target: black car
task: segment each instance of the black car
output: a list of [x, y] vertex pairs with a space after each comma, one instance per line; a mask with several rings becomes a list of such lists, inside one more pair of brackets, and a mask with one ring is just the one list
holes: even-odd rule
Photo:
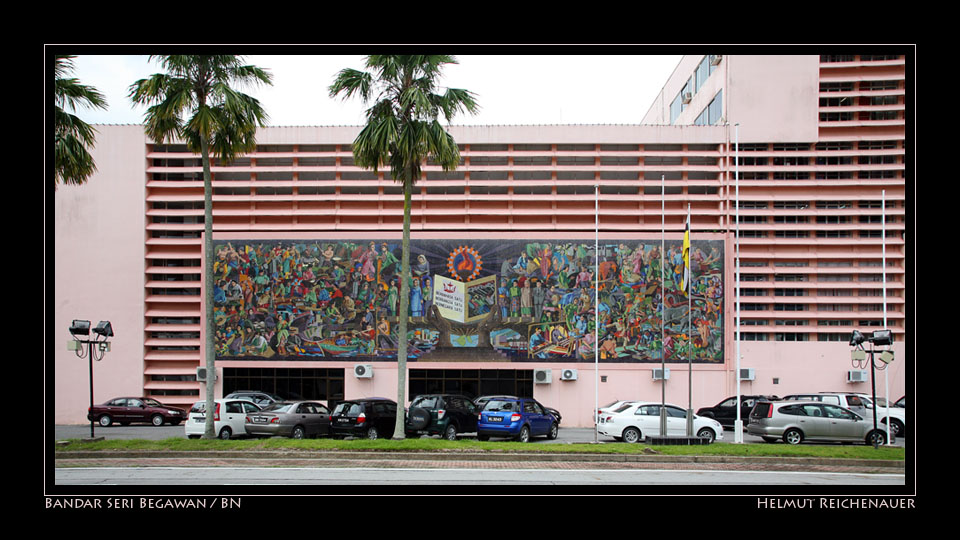
[[396, 402], [385, 398], [361, 398], [363, 399], [348, 400], [338, 403], [331, 414], [329, 427], [331, 436], [335, 437], [354, 436], [365, 437], [369, 439], [390, 438], [394, 433], [396, 422], [397, 406]]
[[[726, 399], [714, 406], [702, 408], [697, 411], [696, 415], [714, 419], [726, 428], [734, 428], [737, 415], [736, 402], [737, 398], [734, 396]], [[776, 396], [762, 395], [740, 395], [741, 402], [740, 417], [742, 423], [745, 427], [748, 422], [750, 413], [754, 406], [759, 401], [776, 401], [780, 399]]]
[[458, 433], [469, 432], [476, 432], [477, 426], [477, 416], [480, 409], [465, 396], [450, 394], [429, 394], [417, 396], [411, 403], [406, 419], [405, 432], [408, 437], [416, 437], [422, 435], [439, 435], [448, 440], [456, 440]]
[[[485, 404], [492, 399], [520, 399], [516, 396], [506, 395], [492, 395], [488, 396], [482, 396], [475, 399], [474, 404], [478, 406], [478, 408], [482, 410]], [[559, 411], [553, 408], [544, 406], [547, 411], [554, 416], [558, 424], [561, 424], [562, 417]]]

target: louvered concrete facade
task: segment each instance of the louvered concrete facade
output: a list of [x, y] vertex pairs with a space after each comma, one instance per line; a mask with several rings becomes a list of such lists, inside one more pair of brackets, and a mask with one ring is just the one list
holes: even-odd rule
[[[870, 385], [845, 383], [844, 375], [851, 369], [847, 341], [852, 330], [893, 329], [902, 360], [906, 335], [905, 63], [903, 57], [790, 57], [776, 60], [777, 69], [797, 68], [799, 89], [790, 92], [791, 114], [801, 118], [794, 131], [781, 125], [759, 127], [739, 96], [745, 84], [770, 84], [761, 77], [769, 57], [685, 57], [648, 115], [649, 125], [568, 125], [455, 127], [450, 130], [461, 147], [462, 165], [449, 174], [428, 163], [413, 198], [412, 228], [414, 239], [594, 239], [595, 187], [599, 185], [599, 226], [601, 239], [658, 239], [664, 225], [669, 239], [680, 238], [690, 205], [693, 239], [724, 241], [726, 284], [724, 365], [694, 365], [695, 407], [712, 405], [733, 392], [735, 174], [734, 142], [740, 122], [739, 208], [742, 366], [755, 369], [757, 379], [742, 383], [743, 393], [776, 393], [843, 388], [865, 391]], [[178, 144], [156, 145], [136, 126], [99, 126], [99, 147], [114, 140], [132, 150], [124, 153], [98, 148], [101, 175], [126, 186], [142, 178], [142, 198], [116, 202], [124, 208], [143, 206], [141, 308], [142, 354], [124, 358], [123, 380], [106, 379], [95, 400], [140, 392], [172, 405], [188, 405], [204, 396], [194, 372], [202, 364], [202, 272], [203, 192], [200, 159]], [[271, 127], [258, 133], [258, 150], [226, 166], [214, 162], [214, 239], [343, 239], [400, 237], [404, 197], [387, 170], [374, 173], [354, 166], [350, 147], [358, 127]], [[535, 397], [564, 411], [564, 423], [588, 425], [594, 400], [593, 364], [579, 364], [580, 381], [535, 386]], [[352, 362], [323, 360], [282, 364], [222, 361], [217, 368], [299, 368], [345, 369], [345, 395], [393, 395], [397, 379], [383, 374], [371, 384], [351, 377]], [[651, 364], [602, 366], [601, 402], [624, 392], [660, 397], [659, 385], [650, 381]], [[675, 365], [667, 401], [687, 405], [686, 365]], [[907, 383], [905, 361], [891, 365], [891, 394], [902, 395]], [[882, 192], [886, 193], [886, 325], [883, 319]], [[691, 81], [697, 90], [674, 119], [668, 116], [675, 95]], [[81, 413], [58, 406], [57, 417], [83, 421], [87, 394], [80, 392]], [[453, 358], [427, 367], [453, 370], [478, 367]], [[57, 194], [58, 218], [68, 205], [59, 199], [77, 192], [63, 186]], [[722, 103], [712, 125], [703, 125], [718, 95]], [[551, 367], [486, 364], [480, 369]], [[696, 81], [697, 71], [706, 62], [713, 68]], [[130, 324], [115, 324], [129, 338]], [[104, 165], [104, 160], [120, 160], [125, 166]], [[66, 319], [98, 316], [63, 313]]]

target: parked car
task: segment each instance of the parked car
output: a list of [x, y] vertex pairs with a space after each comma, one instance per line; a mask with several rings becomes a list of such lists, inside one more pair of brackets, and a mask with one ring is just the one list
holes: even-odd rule
[[396, 425], [397, 403], [386, 398], [364, 398], [362, 399], [348, 400], [338, 403], [331, 414], [330, 425], [330, 434], [335, 437], [352, 436], [360, 436], [372, 439], [392, 436]]
[[87, 420], [96, 421], [104, 428], [116, 423], [127, 425], [134, 422], [144, 422], [159, 426], [165, 424], [178, 425], [187, 418], [184, 409], [165, 405], [152, 398], [140, 397], [122, 397], [110, 400], [105, 403], [88, 408]]
[[[903, 437], [907, 434], [906, 425], [906, 410], [891, 403], [888, 410], [886, 399], [882, 397], [878, 397], [876, 402], [878, 418], [879, 423], [886, 425], [888, 412], [890, 419], [890, 427], [892, 434], [898, 437]], [[865, 417], [872, 418], [873, 412], [873, 402], [871, 398], [865, 394], [858, 394], [864, 402], [866, 409]]]
[[[491, 399], [518, 399], [517, 396], [503, 395], [492, 395], [490, 396], [482, 396], [475, 399], [474, 402], [481, 411], [487, 401]], [[549, 412], [556, 418], [558, 425], [562, 422], [562, 416], [559, 410], [545, 406], [545, 409]]]
[[329, 435], [330, 429], [331, 411], [325, 406], [320, 403], [312, 401], [296, 401], [275, 403], [266, 407], [258, 412], [248, 414], [245, 419], [244, 428], [247, 434], [251, 436], [283, 436], [298, 439]]
[[906, 408], [906, 396], [903, 396], [897, 400], [895, 404], [897, 407]]
[[264, 408], [275, 403], [280, 403], [286, 401], [281, 396], [268, 392], [249, 390], [242, 390], [240, 391], [235, 391], [225, 396], [225, 399], [240, 399], [250, 401], [256, 404], [262, 408]]
[[558, 436], [559, 422], [544, 406], [532, 398], [509, 398], [499, 399], [495, 398], [487, 401], [477, 418], [477, 438], [481, 441], [485, 441], [492, 437], [514, 438], [521, 442], [528, 442], [531, 437], [544, 435], [549, 439], [554, 439]]
[[[615, 440], [633, 443], [639, 442], [646, 437], [660, 437], [660, 421], [661, 403], [645, 402], [634, 402], [623, 405], [614, 411], [605, 413], [599, 418], [598, 433], [614, 438]], [[667, 422], [667, 436], [685, 436], [687, 432], [687, 411], [675, 405], [666, 404]], [[693, 432], [696, 436], [709, 439], [710, 443], [723, 438], [723, 426], [714, 419], [694, 415]]]
[[[768, 443], [781, 439], [788, 444], [795, 445], [805, 441], [854, 442], [863, 442], [867, 444], [886, 444], [886, 434], [884, 429], [874, 429], [872, 421], [868, 420], [847, 408], [820, 401], [803, 400], [775, 402], [759, 401], [750, 414], [747, 430], [749, 434], [759, 436]], [[891, 442], [896, 437], [891, 432]]]
[[427, 394], [415, 397], [410, 406], [406, 417], [405, 430], [408, 437], [424, 435], [439, 435], [448, 440], [456, 440], [458, 433], [467, 432], [477, 432], [477, 415], [479, 408], [465, 396], [449, 394]]
[[[736, 397], [735, 395], [724, 400], [712, 407], [704, 407], [696, 411], [696, 415], [717, 420], [723, 427], [733, 429], [737, 418]], [[746, 425], [750, 412], [758, 400], [767, 400], [776, 401], [778, 396], [756, 395], [740, 395], [740, 418], [744, 426]]]
[[[839, 405], [850, 410], [858, 415], [872, 419], [873, 411], [872, 401], [865, 394], [849, 392], [818, 392], [816, 393], [792, 394], [784, 397], [784, 400], [803, 400], [816, 401], [830, 404]], [[890, 411], [891, 419], [891, 433], [899, 436], [904, 436], [906, 432], [905, 411], [891, 406]], [[887, 419], [884, 409], [878, 405], [878, 422], [886, 425]]]
[[[247, 416], [260, 411], [260, 407], [252, 402], [244, 400], [223, 398], [215, 400], [214, 421], [214, 431], [219, 439], [228, 439], [246, 435], [245, 422]], [[185, 427], [185, 433], [188, 438], [199, 438], [204, 434], [206, 417], [206, 400], [196, 402], [190, 410]]]
[[599, 407], [596, 413], [595, 422], [605, 414], [617, 411], [627, 405], [637, 402], [639, 400], [617, 400]]

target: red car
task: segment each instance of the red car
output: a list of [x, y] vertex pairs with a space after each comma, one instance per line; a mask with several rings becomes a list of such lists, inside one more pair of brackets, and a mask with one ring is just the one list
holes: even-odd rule
[[89, 408], [87, 418], [92, 421], [97, 421], [102, 428], [109, 426], [116, 422], [122, 425], [127, 425], [133, 422], [141, 422], [150, 423], [156, 426], [160, 426], [166, 423], [176, 426], [187, 418], [184, 410], [164, 405], [152, 398], [140, 397], [123, 397], [111, 400], [103, 404]]

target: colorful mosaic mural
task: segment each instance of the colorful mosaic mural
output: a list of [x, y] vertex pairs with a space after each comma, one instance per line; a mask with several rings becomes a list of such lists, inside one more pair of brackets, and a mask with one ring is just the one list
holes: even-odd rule
[[[691, 350], [694, 362], [723, 362], [723, 244], [719, 241], [693, 241], [691, 252], [693, 275], [691, 295], [692, 315], [688, 317], [688, 298], [679, 288], [683, 267], [680, 242], [666, 243], [666, 257], [661, 256], [660, 240], [602, 242], [597, 266], [593, 242], [500, 240], [468, 241], [425, 240], [411, 242], [410, 318], [408, 324], [408, 360], [439, 359], [453, 353], [495, 353], [508, 361], [594, 361], [594, 326], [599, 324], [599, 358], [605, 362], [659, 362], [664, 351], [668, 362], [686, 362]], [[217, 359], [302, 359], [335, 358], [386, 360], [396, 359], [401, 249], [397, 240], [357, 241], [233, 241], [216, 243], [214, 268]], [[599, 304], [595, 306], [595, 279], [599, 273]], [[665, 287], [661, 287], [661, 264], [665, 261]], [[664, 320], [666, 340], [661, 339], [661, 316]]]

